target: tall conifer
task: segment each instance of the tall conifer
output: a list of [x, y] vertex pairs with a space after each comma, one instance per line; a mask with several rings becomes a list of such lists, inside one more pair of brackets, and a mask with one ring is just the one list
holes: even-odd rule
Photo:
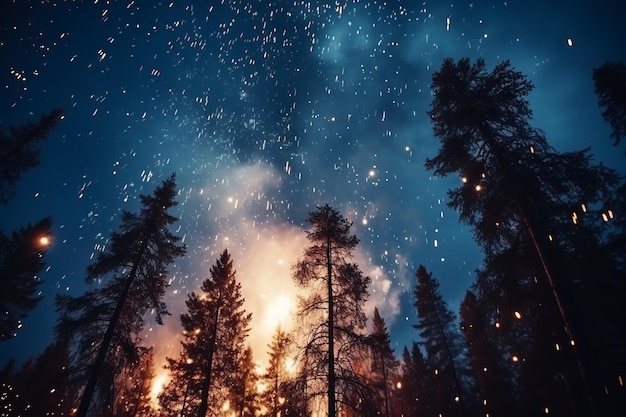
[[162, 316], [168, 314], [163, 298], [168, 284], [168, 266], [185, 253], [184, 245], [179, 244], [180, 238], [169, 231], [168, 227], [177, 220], [168, 211], [177, 204], [175, 197], [177, 193], [174, 173], [157, 187], [152, 195], [140, 195], [141, 207], [139, 214], [122, 211], [120, 230], [112, 233], [109, 246], [97, 256], [96, 261], [87, 268], [87, 282], [103, 284], [77, 297], [68, 295], [58, 296], [56, 302], [60, 317], [56, 328], [60, 337], [72, 340], [74, 356], [72, 363], [73, 374], [82, 393], [77, 413], [78, 417], [86, 417], [92, 408], [109, 411], [113, 405], [115, 389], [124, 366], [139, 357], [138, 336], [144, 325], [144, 315], [153, 310], [157, 323], [162, 324]]
[[169, 358], [167, 367], [170, 371], [171, 381], [164, 389], [159, 399], [162, 410], [166, 415], [202, 417], [215, 413], [223, 407], [231, 407], [230, 400], [237, 382], [240, 354], [244, 349], [252, 315], [243, 308], [245, 300], [241, 294], [241, 285], [236, 278], [236, 273], [228, 250], [224, 250], [211, 268], [209, 278], [203, 281], [200, 293], [192, 292], [186, 300], [187, 312], [180, 316], [183, 332], [182, 350], [178, 358]]
[[[363, 276], [358, 266], [349, 262], [353, 251], [358, 243], [356, 236], [350, 234], [351, 223], [330, 206], [326, 205], [309, 214], [309, 222], [312, 228], [307, 234], [310, 245], [306, 248], [303, 257], [293, 266], [293, 277], [296, 283], [308, 291], [299, 299], [298, 315], [305, 339], [299, 341], [300, 352], [299, 357], [302, 372], [298, 375], [307, 382], [302, 384], [306, 389], [310, 407], [326, 409], [329, 416], [335, 417], [338, 411], [337, 402], [350, 407], [357, 406], [347, 399], [350, 392], [359, 392], [359, 398], [367, 398], [362, 376], [358, 375], [352, 368], [353, 359], [362, 357], [365, 347], [365, 329], [366, 319], [363, 309], [366, 300], [369, 278]], [[326, 407], [321, 407], [320, 400], [323, 396], [327, 400]]]

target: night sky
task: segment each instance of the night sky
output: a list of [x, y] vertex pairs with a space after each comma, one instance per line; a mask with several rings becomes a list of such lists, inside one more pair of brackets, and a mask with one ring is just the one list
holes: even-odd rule
[[146, 344], [155, 344], [158, 357], [174, 354], [179, 345], [179, 318], [187, 293], [198, 289], [221, 250], [230, 250], [253, 321], [250, 340], [256, 357], [262, 361], [273, 330], [279, 321], [287, 328], [295, 292], [289, 269], [306, 245], [306, 214], [327, 202], [355, 224], [352, 230], [361, 240], [354, 259], [372, 280], [368, 314], [377, 306], [387, 322], [396, 353], [417, 337], [413, 292], [417, 265], [422, 264], [439, 279], [450, 308], [456, 310], [483, 259], [468, 229], [447, 206], [446, 189], [458, 184], [459, 178], [437, 178], [424, 169], [424, 160], [436, 154], [439, 144], [426, 113], [431, 103], [430, 78], [446, 58], [483, 57], [490, 69], [507, 58], [536, 85], [529, 98], [536, 127], [545, 131], [549, 143], [562, 152], [590, 146], [597, 161], [616, 168], [624, 163], [623, 150], [614, 148], [593, 92], [592, 70], [607, 61], [626, 61], [626, 14], [621, 0], [579, 1], [347, 1], [52, 1], [2, 0], [0, 7], [0, 130], [34, 120], [60, 106], [65, 117], [42, 145], [41, 165], [27, 173], [18, 184], [18, 196], [7, 206], [0, 206], [0, 227], [4, 234], [51, 214], [55, 239], [46, 257], [47, 268], [40, 274], [43, 300], [12, 341], [0, 343], [0, 361], [16, 355], [19, 361], [40, 353], [53, 339], [55, 293], [83, 294], [85, 270], [119, 225], [121, 210], [139, 210], [138, 194], [149, 194], [173, 171], [180, 191], [173, 214], [181, 219], [173, 228], [189, 248], [186, 256], [171, 266], [171, 285], [166, 299], [171, 313], [162, 328], [150, 321], [145, 330]]

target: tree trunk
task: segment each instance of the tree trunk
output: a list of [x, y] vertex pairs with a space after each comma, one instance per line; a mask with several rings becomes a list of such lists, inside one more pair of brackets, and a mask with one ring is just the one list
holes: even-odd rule
[[[198, 410], [198, 417], [206, 417], [208, 409], [208, 403], [209, 391], [211, 383], [212, 363], [215, 345], [218, 323], [220, 307], [217, 307], [215, 314], [214, 319], [213, 327], [211, 331], [211, 335], [212, 340], [208, 347], [208, 354], [206, 372], [205, 378], [202, 384], [201, 397], [201, 401], [200, 406]], [[220, 300], [221, 302], [221, 295]]]
[[334, 361], [334, 325], [332, 279], [331, 247], [330, 236], [327, 237], [327, 267], [328, 289], [328, 338], [329, 342], [328, 357], [328, 417], [335, 417], [336, 413], [335, 396], [335, 384]]
[[109, 346], [113, 338], [114, 332], [124, 307], [129, 292], [133, 282], [134, 282], [139, 264], [148, 245], [147, 237], [142, 244], [142, 245], [121, 293], [117, 304], [109, 323], [97, 356], [90, 373], [89, 378], [84, 390], [76, 417], [86, 417], [90, 406], [91, 400], [95, 391], [96, 385], [104, 363]]

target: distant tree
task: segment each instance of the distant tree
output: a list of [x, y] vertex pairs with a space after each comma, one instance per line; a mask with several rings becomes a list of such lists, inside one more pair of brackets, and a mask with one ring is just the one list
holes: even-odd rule
[[252, 417], [257, 415], [260, 411], [260, 404], [258, 390], [259, 377], [256, 371], [256, 365], [254, 361], [252, 349], [248, 345], [238, 356], [238, 367], [235, 374], [234, 382], [231, 388], [229, 403], [236, 417]]
[[0, 375], [0, 416], [14, 416], [33, 417], [59, 415], [70, 415], [73, 396], [67, 387], [67, 367], [69, 363], [69, 348], [66, 343], [57, 340], [47, 347], [42, 354], [35, 359], [28, 359], [19, 371], [14, 370], [11, 360]]
[[10, 127], [8, 135], [0, 131], [0, 204], [6, 204], [12, 199], [15, 194], [15, 185], [19, 180], [24, 172], [39, 165], [39, 150], [38, 146], [39, 142], [46, 138], [50, 131], [56, 126], [62, 115], [62, 109], [55, 109], [49, 114], [42, 116], [40, 120], [36, 123], [28, 123], [24, 126]]
[[[180, 239], [169, 231], [167, 227], [178, 220], [167, 212], [177, 204], [175, 200], [176, 192], [175, 175], [171, 174], [150, 196], [140, 195], [141, 209], [139, 214], [122, 211], [120, 231], [112, 233], [110, 243], [106, 251], [99, 253], [95, 262], [87, 268], [87, 282], [103, 282], [102, 286], [88, 291], [83, 295], [76, 297], [66, 295], [57, 297], [56, 303], [60, 316], [57, 326], [57, 333], [74, 341], [73, 350], [76, 354], [72, 364], [72, 369], [80, 384], [85, 384], [77, 414], [78, 417], [85, 417], [93, 406], [99, 409], [112, 407], [113, 394], [112, 388], [126, 364], [138, 360], [137, 334], [143, 329], [145, 313], [155, 311], [157, 323], [162, 324], [162, 316], [168, 313], [163, 299], [168, 280], [168, 265], [185, 253], [185, 246], [178, 243]], [[98, 401], [92, 403], [94, 396]]]
[[413, 342], [412, 346], [410, 351], [405, 345], [402, 355], [402, 362], [400, 370], [400, 385], [396, 392], [397, 406], [397, 414], [401, 416], [426, 416], [435, 415], [436, 408], [432, 398], [429, 397], [429, 392], [435, 384], [433, 373], [428, 371], [426, 360], [417, 342]]
[[177, 359], [167, 358], [171, 379], [159, 398], [160, 405], [167, 415], [205, 417], [211, 405], [211, 414], [217, 413], [231, 397], [238, 378], [240, 354], [244, 349], [244, 344], [247, 337], [252, 316], [243, 307], [245, 301], [241, 294], [241, 285], [236, 278], [236, 273], [229, 252], [225, 249], [210, 270], [210, 277], [203, 281], [201, 288], [201, 294], [191, 293], [186, 300], [187, 312], [181, 315], [184, 338], [180, 355]]
[[261, 379], [264, 386], [264, 390], [261, 396], [261, 403], [264, 408], [268, 410], [268, 416], [277, 417], [284, 415], [284, 409], [289, 405], [286, 404], [287, 396], [285, 387], [289, 379], [288, 361], [290, 352], [292, 348], [292, 341], [290, 336], [278, 326], [275, 330], [270, 343], [268, 346], [269, 363], [267, 368]]
[[621, 139], [626, 133], [626, 65], [622, 62], [606, 62], [601, 66], [593, 70], [593, 77], [595, 92], [598, 97], [598, 105], [604, 108], [602, 115], [604, 119], [612, 128], [611, 137], [615, 139], [614, 145], [618, 145]]
[[416, 271], [417, 283], [415, 290], [415, 306], [417, 310], [418, 322], [414, 327], [419, 330], [419, 336], [425, 349], [427, 365], [431, 373], [435, 375], [435, 391], [431, 393], [430, 400], [437, 404], [436, 413], [459, 416], [465, 414], [464, 391], [462, 378], [466, 373], [462, 370], [461, 363], [463, 352], [463, 342], [461, 336], [457, 330], [455, 314], [449, 309], [439, 290], [439, 282], [428, 272], [424, 266], [420, 265]]
[[[36, 276], [44, 267], [43, 258], [52, 236], [50, 217], [46, 217], [33, 225], [29, 224], [13, 234], [11, 240], [0, 231], [0, 342], [17, 335], [17, 331], [22, 325], [22, 321], [36, 306], [42, 298], [35, 293], [42, 281]], [[49, 114], [41, 117], [38, 123], [29, 123], [24, 126], [10, 127], [8, 135], [0, 131], [0, 204], [6, 204], [15, 196], [15, 186], [24, 172], [40, 164], [38, 144], [56, 125], [62, 114], [61, 109], [56, 109]]]
[[45, 266], [43, 258], [49, 246], [49, 242], [52, 238], [51, 223], [51, 217], [46, 217], [33, 225], [29, 225], [13, 233], [11, 240], [0, 232], [0, 341], [5, 341], [15, 336], [22, 325], [22, 321], [38, 304], [42, 297], [37, 292], [42, 282], [37, 275]]
[[468, 351], [468, 356], [476, 383], [476, 389], [484, 414], [495, 417], [519, 415], [520, 407], [515, 402], [515, 398], [512, 393], [516, 390], [515, 384], [516, 380], [512, 380], [513, 375], [503, 362], [510, 364], [510, 353], [502, 350], [498, 341], [497, 332], [502, 325], [498, 320], [496, 327], [491, 321], [490, 310], [486, 311], [479, 303], [475, 294], [468, 290], [460, 308], [461, 329], [465, 338]]
[[[477, 278], [477, 296], [495, 309], [491, 313], [516, 306], [525, 319], [502, 331], [509, 332], [508, 340], [517, 343], [527, 354], [520, 369], [521, 381], [534, 374], [528, 381], [529, 393], [533, 384], [551, 382], [552, 396], [544, 389], [545, 397], [559, 398], [564, 384], [571, 390], [579, 413], [593, 415], [594, 402], [591, 397], [604, 397], [602, 385], [616, 376], [615, 369], [623, 369], [620, 351], [624, 338], [617, 335], [621, 325], [609, 309], [593, 307], [599, 305], [622, 305], [619, 294], [624, 294], [614, 262], [602, 249], [601, 240], [608, 232], [599, 222], [608, 196], [615, 192], [619, 179], [613, 170], [592, 164], [588, 149], [575, 152], [559, 153], [549, 146], [543, 133], [530, 125], [532, 113], [526, 97], [535, 86], [506, 60], [489, 73], [482, 58], [472, 65], [468, 59], [446, 59], [440, 70], [433, 75], [433, 101], [429, 112], [435, 135], [442, 141], [438, 155], [426, 161], [426, 167], [443, 176], [454, 173], [464, 179], [460, 187], [449, 191], [450, 206], [458, 211], [462, 221], [472, 226], [476, 241], [486, 254], [484, 267]], [[594, 345], [607, 347], [612, 351], [613, 365], [609, 368], [602, 360], [605, 355]], [[559, 360], [554, 360], [554, 346], [559, 346]], [[537, 403], [534, 410], [544, 410], [547, 404]]]
[[[297, 314], [303, 340], [299, 341], [300, 378], [306, 378], [306, 382], [299, 385], [305, 387], [310, 407], [326, 409], [330, 417], [336, 416], [338, 402], [346, 407], [357, 406], [347, 401], [349, 392], [360, 392], [360, 398], [369, 398], [364, 393], [367, 387], [362, 377], [353, 370], [352, 361], [363, 356], [366, 351], [365, 340], [366, 319], [363, 309], [370, 279], [363, 276], [357, 265], [348, 262], [358, 242], [356, 236], [350, 234], [351, 223], [330, 206], [325, 205], [310, 213], [308, 219], [313, 229], [306, 232], [310, 244], [293, 268], [293, 278], [297, 285], [306, 289], [306, 295], [299, 298]], [[327, 399], [327, 407], [323, 406], [322, 399]]]
[[379, 313], [378, 309], [375, 307], [372, 320], [372, 331], [369, 337], [371, 352], [371, 371], [369, 377], [373, 384], [371, 385], [379, 391], [378, 395], [382, 400], [382, 406], [378, 407], [379, 415], [389, 417], [394, 415], [394, 409], [391, 396], [396, 382], [398, 362], [391, 347], [391, 340], [384, 319]]
[[125, 372], [123, 372], [124, 378], [116, 395], [114, 411], [114, 416], [119, 417], [135, 417], [139, 416], [144, 417], [150, 416], [153, 411], [151, 395], [152, 384], [154, 377], [154, 357], [153, 348], [140, 348], [138, 359], [127, 364]]

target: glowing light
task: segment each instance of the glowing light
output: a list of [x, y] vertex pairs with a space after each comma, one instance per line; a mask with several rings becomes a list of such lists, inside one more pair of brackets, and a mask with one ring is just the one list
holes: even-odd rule
[[286, 358], [284, 363], [284, 367], [287, 372], [291, 374], [295, 374], [296, 368], [295, 363], [296, 365], [296, 362], [294, 358], [289, 357], [287, 358]]
[[580, 205], [582, 206], [581, 207], [582, 211], [586, 213], [587, 211], [586, 205], [584, 203]]
[[465, 177], [462, 177], [461, 180], [463, 183], [467, 183], [468, 181], [469, 180]]
[[560, 350], [560, 347], [558, 343], [555, 343], [555, 350], [558, 351]]
[[166, 383], [168, 379], [168, 375], [166, 371], [163, 371], [156, 376], [153, 380], [150, 392], [150, 400], [154, 406], [158, 406], [158, 397], [163, 390]]
[[403, 382], [399, 381], [396, 383], [396, 388], [399, 389], [403, 388], [402, 387], [402, 383]]
[[570, 38], [568, 38], [567, 41], [567, 45], [570, 47], [574, 46], [573, 45], [573, 40]]
[[498, 322], [496, 322], [495, 325], [496, 328], [500, 328], [500, 323]]
[[482, 188], [480, 184], [479, 184], [475, 186], [475, 190], [477, 191], [481, 191]]
[[519, 357], [517, 355], [513, 355], [512, 357], [512, 361], [514, 362], [518, 362], [519, 361]]
[[519, 311], [515, 311], [514, 314], [514, 315], [517, 319], [521, 319], [522, 316], [520, 312]]
[[293, 307], [293, 303], [291, 299], [285, 295], [280, 295], [272, 302], [268, 304], [265, 310], [265, 317], [264, 324], [268, 330], [273, 330], [278, 325], [286, 318], [290, 316], [290, 312]]
[[545, 406], [544, 411], [545, 414], [549, 414], [549, 409], [550, 408], [546, 407]]
[[42, 246], [46, 246], [50, 245], [51, 241], [50, 237], [48, 236], [43, 236], [39, 238], [39, 244]]

